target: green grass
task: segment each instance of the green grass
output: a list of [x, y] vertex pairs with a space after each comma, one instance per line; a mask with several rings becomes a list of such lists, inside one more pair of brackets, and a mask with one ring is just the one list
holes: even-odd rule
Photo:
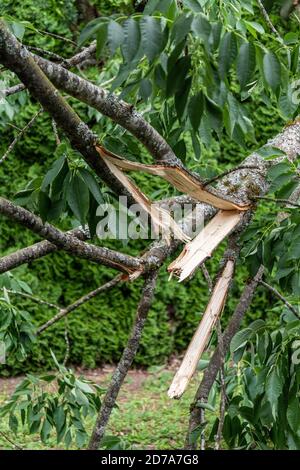
[[[107, 431], [107, 434], [121, 437], [131, 447], [138, 449], [171, 449], [183, 447], [188, 425], [189, 407], [193, 399], [199, 381], [199, 377], [194, 378], [187, 391], [180, 400], [172, 400], [167, 397], [167, 390], [175, 372], [160, 368], [152, 368], [148, 372], [132, 371], [127, 378], [118, 398], [118, 407], [114, 409]], [[0, 431], [17, 444], [26, 449], [45, 449], [45, 446], [41, 443], [38, 435], [23, 434], [20, 429], [16, 437], [9, 429], [7, 419], [1, 419]], [[0, 449], [13, 449], [12, 445], [0, 433]], [[63, 448], [63, 445], [57, 445], [54, 435], [49, 441], [47, 448]], [[0, 399], [0, 405], [8, 398], [7, 392], [1, 392]], [[101, 384], [107, 384], [110, 377], [110, 373], [102, 377]], [[87, 425], [88, 429], [92, 430], [93, 422], [89, 421]]]

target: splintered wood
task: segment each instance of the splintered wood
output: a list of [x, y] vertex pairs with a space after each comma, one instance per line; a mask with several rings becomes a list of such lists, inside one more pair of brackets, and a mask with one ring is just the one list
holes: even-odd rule
[[178, 239], [184, 242], [191, 240], [183, 231], [171, 216], [168, 211], [165, 210], [152, 203], [147, 197], [123, 172], [115, 163], [115, 159], [107, 158], [111, 154], [106, 150], [101, 147], [96, 147], [110, 171], [112, 172], [130, 193], [133, 197], [140, 205], [150, 216], [155, 229], [158, 234], [161, 228], [162, 237], [169, 243], [171, 238], [171, 233]]
[[244, 214], [240, 211], [219, 211], [196, 237], [184, 247], [178, 258], [171, 263], [168, 268], [169, 272], [178, 276], [180, 282], [192, 275], [196, 268], [204, 262], [206, 258], [210, 257], [212, 253], [221, 242], [237, 225], [241, 220]]
[[107, 150], [101, 146], [97, 146], [96, 148], [98, 152], [105, 161], [110, 162], [121, 170], [134, 171], [140, 171], [161, 177], [171, 183], [175, 188], [199, 201], [207, 203], [217, 208], [224, 210], [234, 210], [245, 211], [249, 209], [249, 205], [243, 204], [237, 204], [213, 194], [202, 186], [200, 181], [193, 175], [183, 168], [174, 167], [166, 165], [148, 165], [126, 160], [115, 154]]
[[211, 297], [204, 314], [198, 327], [187, 350], [181, 365], [174, 378], [168, 392], [168, 396], [171, 398], [180, 398], [196, 370], [199, 361], [207, 344], [213, 329], [224, 308], [225, 303], [228, 291], [234, 270], [234, 263], [232, 260], [228, 260], [222, 273], [215, 286]]

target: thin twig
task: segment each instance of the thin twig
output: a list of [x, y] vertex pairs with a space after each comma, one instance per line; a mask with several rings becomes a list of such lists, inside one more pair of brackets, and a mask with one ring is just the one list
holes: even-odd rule
[[260, 280], [260, 284], [266, 288], [270, 291], [285, 304], [290, 311], [299, 319], [300, 319], [300, 314], [296, 308], [281, 294], [272, 286], [262, 280]]
[[52, 126], [55, 138], [56, 144], [58, 146], [60, 145], [61, 141], [59, 136], [57, 127], [56, 123], [54, 119], [52, 119]]
[[77, 47], [77, 43], [72, 40], [63, 36], [54, 33], [48, 32], [50, 31], [39, 30], [40, 33], [52, 37], [56, 39], [63, 40], [61, 41], [67, 42]]
[[296, 207], [300, 207], [300, 204], [292, 202], [288, 199], [280, 199], [264, 196], [252, 196], [251, 200], [252, 199], [260, 200], [264, 200], [280, 204], [285, 204]]
[[101, 293], [108, 290], [112, 288], [119, 283], [122, 279], [122, 275], [117, 275], [117, 276], [103, 285], [85, 295], [76, 301], [65, 308], [60, 309], [60, 311], [54, 317], [49, 320], [44, 324], [38, 328], [37, 335], [39, 335], [45, 330], [64, 317], [82, 305]]
[[144, 326], [151, 306], [155, 288], [157, 276], [157, 271], [152, 271], [147, 274], [140, 302], [138, 306], [135, 322], [127, 344], [124, 350], [121, 358], [116, 368], [102, 403], [101, 409], [95, 425], [89, 445], [89, 450], [97, 450], [101, 443], [103, 437], [112, 411], [114, 407], [120, 390], [137, 352], [140, 342]]
[[50, 60], [57, 61], [62, 65], [66, 65], [68, 64], [67, 59], [51, 51], [46, 50], [38, 47], [29, 45], [25, 45], [26, 48], [31, 51], [38, 53], [39, 55], [48, 57]]
[[63, 365], [66, 366], [68, 360], [70, 355], [70, 343], [68, 333], [68, 326], [67, 319], [65, 319], [65, 326], [64, 335], [66, 347], [65, 356], [64, 355]]
[[0, 160], [0, 164], [2, 164], [13, 150], [15, 146], [26, 132], [34, 123], [37, 117], [43, 112], [43, 108], [40, 108], [39, 110], [32, 118], [23, 128], [11, 143], [5, 153]]
[[24, 292], [7, 289], [7, 292], [14, 295], [18, 295], [29, 299], [41, 305], [45, 305], [51, 308], [58, 309], [56, 310], [61, 310], [61, 307], [55, 304], [53, 304], [49, 302], [34, 296], [30, 294], [28, 294]]
[[215, 176], [208, 180], [203, 183], [203, 187], [204, 187], [211, 184], [220, 179], [234, 172], [242, 170], [260, 170], [262, 169], [256, 166], [244, 165], [246, 166], [238, 166], [225, 171], [224, 172], [220, 174]]
[[265, 8], [261, 0], [257, 0], [258, 2], [259, 7], [264, 18], [270, 29], [274, 34], [280, 41], [280, 42], [284, 42], [283, 41], [281, 36], [273, 24], [270, 18], [268, 13]]

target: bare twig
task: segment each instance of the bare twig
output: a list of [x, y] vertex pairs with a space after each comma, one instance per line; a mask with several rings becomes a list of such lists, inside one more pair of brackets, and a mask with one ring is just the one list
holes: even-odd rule
[[50, 31], [39, 30], [40, 33], [56, 39], [63, 40], [61, 41], [67, 42], [71, 44], [76, 47], [77, 47], [77, 43], [72, 40], [63, 36], [59, 35], [55, 33], [49, 32]]
[[59, 136], [57, 127], [56, 123], [54, 119], [52, 119], [52, 126], [55, 138], [56, 144], [58, 146], [60, 145], [61, 141]]
[[288, 199], [280, 199], [264, 196], [252, 196], [252, 199], [260, 200], [264, 200], [276, 203], [281, 204], [287, 205], [295, 207], [300, 207], [300, 204], [293, 202]]
[[114, 373], [112, 379], [102, 403], [100, 413], [97, 419], [89, 445], [89, 450], [95, 450], [99, 448], [107, 425], [121, 387], [137, 352], [140, 342], [143, 330], [152, 301], [156, 283], [157, 275], [157, 271], [152, 271], [147, 274], [140, 302], [137, 311], [135, 322], [126, 347], [123, 352], [122, 356]]
[[41, 107], [39, 110], [32, 118], [23, 128], [11, 143], [6, 151], [0, 160], [0, 164], [2, 164], [13, 150], [15, 146], [20, 140], [29, 128], [31, 128], [38, 116], [44, 111]]
[[64, 336], [66, 347], [65, 355], [64, 357], [63, 364], [65, 367], [69, 358], [70, 352], [70, 343], [68, 333], [68, 328], [67, 319], [65, 319], [65, 325]]
[[282, 295], [281, 295], [279, 291], [277, 290], [272, 286], [262, 280], [260, 280], [260, 284], [266, 288], [271, 292], [286, 305], [289, 310], [299, 319], [300, 319], [300, 314], [298, 310]]
[[38, 328], [37, 335], [41, 334], [45, 330], [57, 322], [82, 305], [98, 295], [103, 292], [108, 290], [112, 288], [119, 283], [122, 279], [122, 275], [119, 275], [114, 278], [103, 285], [83, 296], [79, 299], [65, 308], [61, 308], [57, 315], [56, 315], [44, 324]]
[[66, 66], [68, 65], [68, 60], [59, 55], [51, 51], [46, 50], [41, 48], [29, 45], [26, 45], [26, 48], [31, 51], [34, 52], [38, 53], [39, 55], [48, 57], [51, 61], [52, 60], [59, 62], [61, 65]]
[[[211, 358], [208, 366], [205, 370], [201, 383], [196, 393], [195, 400], [191, 407], [191, 413], [190, 417], [189, 430], [186, 441], [186, 448], [191, 449], [196, 448], [196, 443], [190, 441], [190, 436], [194, 429], [198, 427], [201, 419], [200, 410], [196, 403], [207, 402], [210, 391], [215, 381], [221, 365], [221, 353], [219, 345], [218, 345]], [[230, 342], [235, 334], [239, 329], [242, 320], [253, 298], [257, 286], [263, 275], [264, 267], [260, 266], [254, 278], [248, 283], [244, 289], [238, 304], [231, 319], [222, 336], [224, 354], [226, 354], [230, 346]]]

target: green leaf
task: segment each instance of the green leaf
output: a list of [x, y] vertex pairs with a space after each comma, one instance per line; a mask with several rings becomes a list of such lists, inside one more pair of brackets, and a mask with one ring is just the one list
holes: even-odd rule
[[88, 212], [89, 206], [89, 191], [87, 186], [81, 177], [75, 174], [70, 181], [66, 191], [66, 196], [68, 204], [75, 216], [84, 226]]
[[150, 63], [159, 55], [163, 48], [164, 44], [164, 37], [162, 32], [161, 23], [159, 19], [154, 18], [150, 16], [146, 16], [142, 18], [140, 24], [142, 41], [141, 42], [143, 50], [148, 59]]
[[234, 33], [230, 32], [226, 32], [221, 40], [219, 51], [219, 70], [221, 78], [224, 79], [226, 76], [230, 68], [236, 57], [237, 51], [236, 39]]
[[48, 213], [51, 207], [51, 200], [47, 194], [45, 192], [41, 191], [39, 192], [38, 205], [39, 213], [41, 217], [43, 222], [45, 222], [47, 219]]
[[147, 102], [150, 97], [152, 93], [152, 84], [150, 80], [148, 79], [142, 79], [140, 85], [139, 93], [144, 102]]
[[124, 34], [122, 26], [120, 24], [113, 20], [111, 20], [108, 25], [107, 33], [108, 43], [111, 55], [112, 53], [113, 55], [118, 48], [123, 42], [124, 40]]
[[108, 19], [105, 17], [101, 17], [93, 20], [87, 24], [81, 32], [79, 38], [78, 43], [79, 47], [80, 47], [91, 38], [95, 37], [98, 31], [102, 26], [103, 24], [107, 24]]
[[102, 204], [104, 201], [103, 195], [102, 195], [99, 184], [93, 174], [88, 171], [88, 170], [84, 169], [80, 169], [79, 171], [80, 175], [88, 188], [98, 204]]
[[125, 63], [130, 63], [135, 57], [139, 48], [141, 39], [139, 26], [138, 22], [133, 19], [134, 18], [130, 18], [123, 23], [124, 36], [124, 40], [121, 49]]
[[258, 23], [251, 21], [247, 21], [245, 20], [243, 21], [246, 26], [246, 27], [251, 34], [256, 38], [257, 36], [257, 32], [264, 35], [265, 31], [263, 27], [263, 26]]
[[274, 53], [270, 51], [265, 54], [263, 60], [263, 69], [264, 77], [266, 82], [270, 87], [275, 94], [280, 86], [281, 80], [281, 66], [279, 61], [277, 57]]
[[201, 14], [197, 15], [196, 15], [192, 23], [191, 28], [191, 29], [195, 35], [205, 42], [208, 42], [208, 39], [211, 33], [211, 26], [205, 15]]
[[288, 404], [287, 411], [287, 419], [289, 424], [291, 428], [294, 433], [297, 433], [300, 427], [300, 406], [299, 399], [296, 394], [296, 390], [294, 390], [294, 394], [290, 397]]
[[54, 162], [50, 169], [46, 174], [44, 178], [41, 187], [41, 191], [45, 191], [47, 188], [59, 174], [63, 169], [66, 163], [66, 159], [65, 155], [62, 155], [59, 159]]
[[47, 418], [45, 418], [42, 426], [40, 434], [42, 442], [45, 443], [46, 443], [50, 435], [52, 427], [50, 422], [49, 422]]
[[168, 97], [173, 95], [177, 91], [179, 91], [182, 87], [190, 68], [191, 61], [189, 56], [180, 57], [168, 74], [167, 79], [166, 94]]
[[171, 40], [174, 41], [175, 45], [176, 45], [182, 42], [190, 31], [191, 25], [193, 19], [193, 15], [188, 15], [181, 13], [177, 18], [174, 23], [172, 27], [171, 34]]
[[188, 98], [190, 90], [192, 83], [192, 79], [193, 78], [189, 77], [184, 81], [182, 88], [175, 94], [175, 106], [178, 118], [179, 119], [181, 119], [185, 111]]
[[102, 23], [98, 29], [97, 32], [96, 39], [97, 43], [96, 48], [96, 58], [99, 59], [104, 48], [106, 44], [107, 38], [107, 23]]
[[237, 75], [242, 91], [246, 85], [250, 82], [256, 67], [255, 52], [255, 48], [252, 43], [247, 42], [242, 44], [239, 50], [237, 61]]
[[200, 92], [199, 93], [195, 95], [189, 100], [188, 111], [189, 118], [193, 128], [195, 132], [197, 132], [199, 128], [204, 109], [204, 99], [203, 94], [204, 93]]
[[202, 12], [201, 0], [183, 0], [183, 4], [189, 8], [196, 13]]
[[230, 352], [232, 353], [234, 352], [241, 347], [245, 345], [252, 335], [253, 332], [252, 332], [251, 328], [248, 328], [241, 330], [235, 334], [231, 341], [230, 348]]

